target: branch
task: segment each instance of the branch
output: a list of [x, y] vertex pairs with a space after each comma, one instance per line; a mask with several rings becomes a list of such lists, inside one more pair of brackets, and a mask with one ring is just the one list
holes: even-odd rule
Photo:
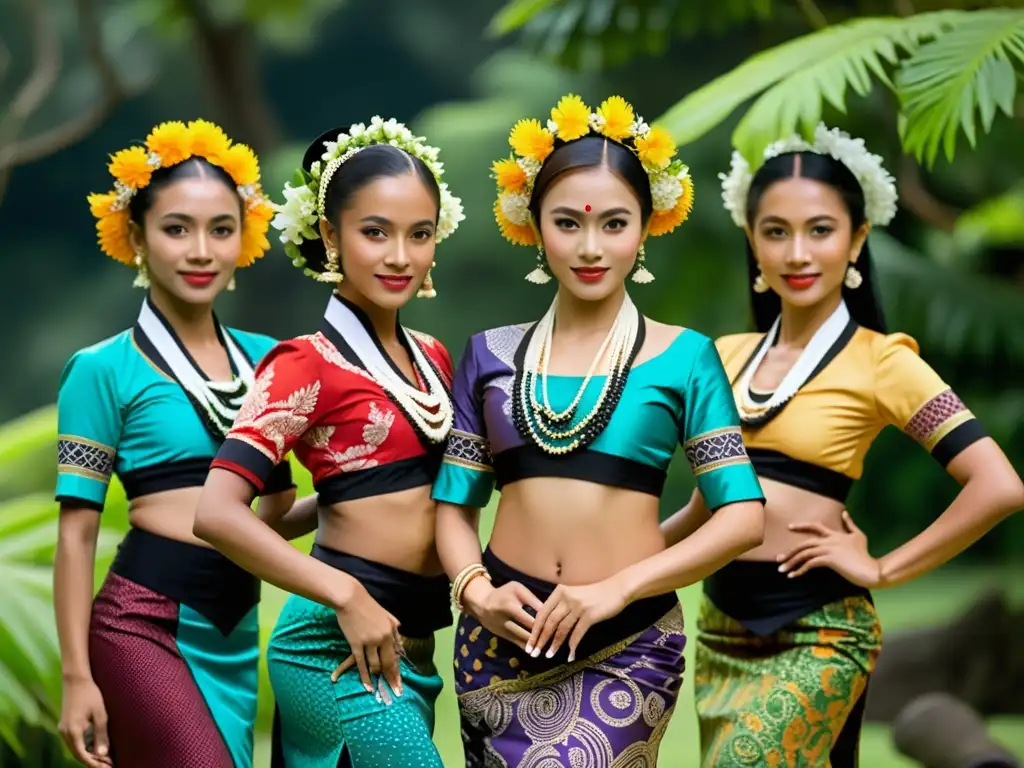
[[816, 30], [822, 29], [829, 26], [828, 20], [820, 9], [813, 0], [795, 0], [809, 25]]
[[951, 233], [955, 228], [960, 211], [935, 198], [926, 187], [922, 178], [920, 168], [914, 159], [908, 155], [903, 155], [900, 160], [898, 185], [901, 203], [925, 223], [937, 229]]

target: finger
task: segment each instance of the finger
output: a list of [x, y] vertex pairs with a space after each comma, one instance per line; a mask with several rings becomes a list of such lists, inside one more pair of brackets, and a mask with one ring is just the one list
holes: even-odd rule
[[789, 560], [799, 553], [811, 547], [817, 546], [821, 544], [821, 539], [817, 538], [805, 540], [791, 549], [788, 553], [781, 554], [776, 558], [777, 562], [784, 562]]
[[558, 624], [549, 648], [546, 655], [547, 658], [553, 658], [567, 638], [572, 630], [579, 621], [581, 617], [574, 613], [570, 613]]
[[806, 549], [796, 554], [789, 560], [780, 566], [779, 571], [783, 573], [791, 571], [807, 561], [816, 557], [820, 557], [826, 555], [829, 551], [827, 548], [818, 546]]
[[94, 754], [101, 758], [106, 762], [109, 762], [109, 742], [107, 726], [107, 716], [105, 712], [95, 713], [93, 718], [94, 732]]
[[821, 567], [826, 567], [830, 566], [829, 558], [825, 555], [823, 555], [811, 559], [804, 563], [803, 566], [789, 574], [789, 578], [793, 578], [801, 576], [811, 569]]
[[796, 532], [800, 532], [809, 533], [825, 537], [832, 535], [835, 531], [826, 527], [820, 523], [814, 522], [806, 523], [793, 523], [788, 526], [789, 530]]
[[76, 759], [80, 762], [87, 765], [95, 765], [91, 755], [86, 748], [84, 738], [84, 729], [76, 728], [72, 728], [65, 740], [68, 742], [72, 752]]
[[354, 655], [350, 655], [331, 673], [331, 680], [332, 684], [337, 682], [340, 677], [347, 671], [356, 665], [356, 659]]
[[378, 683], [376, 697], [377, 701], [389, 707], [393, 702], [389, 685], [384, 676], [383, 676], [378, 679]]
[[861, 530], [854, 522], [852, 518], [846, 510], [843, 510], [842, 515], [842, 520], [847, 531], [847, 532], [852, 533], [862, 534]]
[[380, 649], [375, 645], [371, 645], [366, 647], [365, 651], [367, 659], [369, 672], [373, 676], [380, 675], [382, 668], [382, 664], [380, 656]]
[[575, 662], [577, 650], [585, 634], [592, 626], [589, 618], [581, 617], [573, 629], [568, 641], [568, 663]]
[[537, 613], [531, 633], [530, 643], [528, 643], [527, 652], [532, 653], [533, 649], [536, 648], [540, 638], [540, 634], [544, 627], [548, 617], [560, 604], [562, 591], [560, 587], [556, 587], [549, 598], [537, 609]]
[[509, 614], [510, 618], [518, 624], [527, 630], [528, 636], [536, 625], [535, 618], [528, 613], [521, 607], [513, 610]]
[[352, 654], [359, 671], [359, 675], [362, 683], [367, 692], [372, 693], [373, 687], [371, 683], [371, 679], [363, 646], [352, 646]]
[[531, 606], [537, 613], [541, 610], [544, 604], [541, 600], [534, 595], [530, 590], [521, 584], [515, 582], [515, 586], [513, 592], [522, 605]]
[[504, 630], [502, 637], [507, 640], [513, 643], [525, 651], [530, 636], [528, 631], [527, 631], [513, 621], [506, 621], [503, 626]]
[[398, 652], [393, 642], [391, 643], [386, 643], [381, 647], [380, 652], [383, 678], [387, 681], [387, 684], [398, 698], [402, 695], [401, 674]]
[[561, 602], [549, 612], [543, 622], [538, 620], [535, 624], [532, 632], [528, 651], [536, 658], [552, 638], [559, 625], [570, 614], [570, 608]]

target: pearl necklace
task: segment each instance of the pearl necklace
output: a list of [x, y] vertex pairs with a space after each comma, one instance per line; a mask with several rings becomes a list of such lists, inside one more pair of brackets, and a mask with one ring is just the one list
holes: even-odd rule
[[420, 346], [403, 327], [399, 330], [405, 337], [416, 370], [427, 385], [427, 391], [423, 391], [405, 381], [384, 358], [383, 354], [357, 316], [336, 297], [332, 296], [325, 314], [325, 319], [352, 348], [364, 369], [401, 409], [417, 430], [433, 443], [443, 443], [446, 439], [453, 424], [453, 405], [447, 389]]

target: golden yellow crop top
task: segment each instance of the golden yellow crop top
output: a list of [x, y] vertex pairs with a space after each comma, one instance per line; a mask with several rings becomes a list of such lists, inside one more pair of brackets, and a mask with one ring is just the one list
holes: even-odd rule
[[[863, 458], [884, 426], [893, 424], [918, 442], [944, 466], [965, 448], [986, 435], [983, 428], [959, 398], [918, 353], [918, 344], [903, 333], [885, 335], [858, 326], [851, 322], [797, 393], [762, 425], [743, 425], [743, 437], [751, 460], [759, 476], [784, 482], [842, 501], [863, 471]], [[764, 334], [737, 334], [718, 338], [716, 345], [736, 396], [740, 378], [756, 352]]]

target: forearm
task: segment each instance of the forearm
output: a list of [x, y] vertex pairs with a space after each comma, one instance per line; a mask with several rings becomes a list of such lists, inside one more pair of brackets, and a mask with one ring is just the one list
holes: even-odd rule
[[62, 676], [66, 679], [91, 679], [91, 674], [88, 647], [88, 637], [93, 597], [95, 550], [95, 540], [89, 542], [62, 533], [58, 537], [54, 567], [54, 580], [53, 595], [56, 623], [60, 647]]
[[482, 552], [479, 536], [479, 509], [442, 503], [437, 506], [436, 519], [436, 546], [443, 566], [450, 579], [454, 579], [467, 565], [481, 562]]
[[318, 525], [318, 512], [317, 495], [313, 494], [295, 502], [288, 511], [270, 524], [274, 531], [284, 538], [290, 541], [305, 535], [315, 530]]
[[715, 512], [708, 521], [678, 543], [621, 571], [616, 577], [623, 585], [629, 602], [674, 591], [703, 579], [745, 552], [761, 543], [764, 535], [764, 507], [758, 500], [727, 505]]
[[667, 547], [672, 547], [695, 532], [710, 519], [711, 514], [704, 503], [703, 498], [696, 488], [692, 494], [689, 502], [679, 510], [661, 523], [660, 528]]

